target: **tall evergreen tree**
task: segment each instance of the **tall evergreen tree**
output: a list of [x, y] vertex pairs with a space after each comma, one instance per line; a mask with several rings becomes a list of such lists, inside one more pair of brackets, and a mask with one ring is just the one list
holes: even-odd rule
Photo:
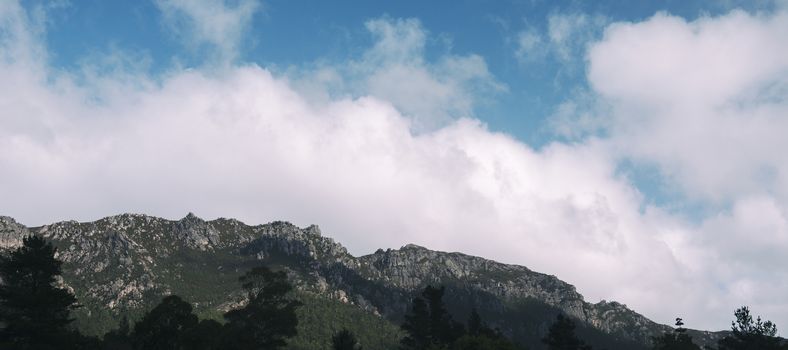
[[700, 347], [692, 342], [692, 337], [686, 333], [687, 329], [682, 327], [684, 324], [682, 318], [676, 318], [676, 327], [673, 332], [666, 333], [661, 336], [653, 338], [654, 345], [653, 350], [701, 350]]
[[354, 334], [346, 329], [343, 329], [332, 337], [332, 350], [362, 350], [361, 346], [359, 346]]
[[401, 341], [404, 348], [420, 350], [425, 349], [447, 347], [457, 339], [464, 335], [465, 331], [463, 325], [454, 321], [446, 309], [442, 299], [445, 291], [443, 287], [438, 288], [428, 285], [423, 291], [420, 298], [414, 298], [410, 313], [405, 316], [405, 321], [401, 327], [407, 334]]
[[418, 298], [414, 298], [412, 303], [410, 312], [405, 315], [405, 320], [401, 327], [406, 333], [401, 342], [405, 349], [420, 350], [427, 349], [432, 342], [430, 327], [430, 319], [427, 304], [424, 299]]
[[452, 343], [451, 350], [513, 350], [517, 347], [498, 331], [492, 329], [483, 321], [476, 308], [473, 308], [469, 317], [467, 327], [467, 334], [459, 338]]
[[240, 278], [242, 286], [247, 292], [249, 300], [248, 304], [243, 308], [229, 311], [224, 316], [228, 323], [226, 327], [228, 331], [226, 339], [229, 348], [250, 349], [276, 349], [286, 346], [286, 339], [296, 335], [298, 320], [295, 309], [302, 304], [291, 297], [292, 286], [288, 282], [286, 273], [282, 271], [274, 272], [266, 267], [256, 267]]
[[2, 281], [0, 288], [0, 344], [2, 348], [23, 349], [59, 349], [68, 348], [79, 342], [77, 334], [69, 329], [69, 325], [73, 320], [70, 316], [70, 312], [77, 307], [77, 300], [71, 292], [58, 286], [62, 262], [55, 258], [56, 248], [39, 236], [25, 237], [21, 247], [13, 251], [7, 256], [0, 256], [0, 277]]
[[587, 345], [575, 335], [575, 323], [569, 318], [559, 314], [555, 322], [550, 327], [547, 335], [541, 341], [546, 344], [549, 350], [592, 350], [591, 346]]
[[734, 311], [736, 320], [732, 322], [732, 334], [722, 339], [718, 342], [719, 350], [773, 350], [788, 349], [788, 345], [783, 343], [777, 336], [777, 326], [770, 321], [762, 321], [760, 317], [754, 320], [748, 307], [744, 306]]
[[156, 350], [169, 350], [186, 349], [185, 343], [188, 338], [187, 335], [198, 323], [198, 318], [192, 311], [192, 306], [177, 296], [172, 295], [164, 298], [159, 305], [143, 316], [143, 318], [135, 325], [133, 335], [133, 341], [135, 349]]
[[130, 325], [127, 316], [124, 316], [121, 320], [117, 329], [112, 330], [108, 332], [103, 336], [102, 349], [109, 350], [132, 350], [133, 348]]

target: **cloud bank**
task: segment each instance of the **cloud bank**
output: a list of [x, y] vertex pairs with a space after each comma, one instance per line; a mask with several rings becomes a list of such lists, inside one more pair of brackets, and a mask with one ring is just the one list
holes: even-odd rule
[[[233, 64], [219, 68], [174, 69], [156, 78], [126, 68], [86, 79], [81, 72], [57, 71], [48, 65], [40, 29], [18, 3], [0, 4], [0, 126], [0, 211], [32, 226], [62, 219], [88, 220], [127, 211], [177, 218], [190, 210], [203, 217], [236, 217], [252, 224], [285, 219], [300, 225], [316, 223], [356, 254], [411, 243], [480, 255], [550, 273], [572, 283], [591, 300], [616, 299], [663, 323], [681, 315], [694, 327], [726, 329], [733, 309], [746, 303], [780, 325], [787, 325], [788, 262], [783, 253], [788, 246], [788, 158], [778, 150], [786, 149], [787, 52], [779, 39], [788, 37], [786, 14], [761, 15], [739, 12], [689, 22], [661, 13], [641, 23], [613, 23], [588, 51], [588, 74], [593, 102], [610, 106], [608, 114], [592, 116], [607, 132], [606, 136], [587, 136], [572, 143], [555, 142], [537, 150], [505, 134], [492, 132], [472, 114], [478, 96], [502, 91], [480, 55], [445, 55], [436, 61], [427, 61], [423, 48], [428, 33], [417, 20], [382, 17], [365, 23], [376, 43], [346, 67], [326, 65], [296, 76], [276, 74], [255, 64]], [[649, 202], [619, 167], [625, 159], [655, 165], [677, 188], [717, 209], [714, 214], [693, 222]], [[186, 12], [195, 22], [187, 25], [206, 29], [183, 41], [204, 40], [234, 56], [242, 39], [244, 20], [210, 24], [190, 2], [159, 2], [166, 19], [170, 10]], [[257, 8], [242, 1], [231, 17], [245, 18]], [[304, 77], [314, 77], [311, 88], [305, 87]]]

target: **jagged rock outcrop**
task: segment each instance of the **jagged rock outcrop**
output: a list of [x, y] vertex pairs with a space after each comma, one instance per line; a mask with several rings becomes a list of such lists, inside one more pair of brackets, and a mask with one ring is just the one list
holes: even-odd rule
[[[671, 327], [659, 325], [616, 302], [586, 303], [575, 287], [552, 276], [532, 271], [522, 266], [504, 264], [459, 253], [436, 252], [413, 244], [397, 249], [379, 250], [369, 255], [354, 258], [342, 245], [323, 235], [317, 225], [301, 228], [283, 221], [249, 227], [238, 220], [221, 218], [208, 222], [190, 213], [185, 218], [175, 221], [138, 214], [123, 214], [85, 223], [66, 221], [40, 227], [28, 228], [7, 217], [0, 217], [0, 251], [20, 246], [23, 236], [37, 234], [53, 241], [58, 248], [58, 257], [64, 261], [64, 283], [74, 290], [84, 307], [77, 316], [83, 327], [89, 327], [100, 321], [107, 323], [93, 332], [102, 332], [125, 312], [144, 309], [156, 303], [162, 295], [176, 293], [195, 303], [197, 309], [207, 313], [224, 311], [244, 300], [236, 278], [251, 267], [263, 263], [287, 270], [299, 290], [355, 305], [374, 314], [395, 320], [405, 312], [410, 298], [427, 284], [449, 285], [460, 295], [480, 295], [477, 301], [502, 315], [517, 317], [519, 311], [511, 306], [526, 300], [574, 316], [589, 328], [619, 339], [644, 344]], [[507, 322], [501, 321], [496, 324], [506, 331]], [[546, 323], [555, 315], [546, 315]]]

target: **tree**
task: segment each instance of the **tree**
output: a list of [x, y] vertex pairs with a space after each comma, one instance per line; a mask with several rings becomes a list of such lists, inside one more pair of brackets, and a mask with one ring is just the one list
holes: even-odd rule
[[493, 338], [483, 335], [472, 335], [468, 334], [461, 337], [454, 342], [451, 348], [453, 350], [514, 350], [518, 348], [515, 345], [503, 337], [497, 337]]
[[442, 285], [439, 289], [428, 285], [422, 293], [422, 297], [426, 300], [429, 311], [430, 327], [433, 339], [433, 343], [446, 345], [450, 344], [465, 333], [464, 327], [459, 323], [454, 321], [448, 312], [442, 299], [445, 293], [445, 289]]
[[198, 318], [192, 311], [192, 306], [177, 296], [173, 295], [164, 298], [160, 304], [143, 316], [143, 318], [135, 325], [132, 337], [135, 349], [149, 349], [153, 350], [158, 349], [164, 350], [179, 349], [186, 349], [185, 342], [188, 338], [186, 335], [198, 324]]
[[494, 349], [499, 350], [516, 349], [516, 346], [503, 335], [500, 331], [492, 329], [483, 321], [476, 308], [473, 308], [469, 317], [467, 328], [467, 334], [454, 341], [452, 349], [457, 350], [481, 350]]
[[61, 349], [80, 342], [78, 334], [68, 328], [73, 320], [70, 316], [71, 311], [78, 307], [76, 298], [71, 292], [58, 286], [62, 262], [55, 258], [56, 248], [39, 236], [30, 236], [23, 239], [23, 245], [6, 256], [0, 256], [0, 277], [2, 281], [0, 288], [0, 328], [0, 347], [12, 347], [18, 349]]
[[351, 332], [346, 329], [342, 329], [341, 331], [336, 334], [332, 337], [332, 350], [362, 350], [352, 332]]
[[223, 325], [215, 320], [206, 319], [200, 321], [197, 325], [187, 330], [184, 337], [183, 346], [184, 349], [195, 350], [202, 350], [225, 349], [222, 337], [224, 330]]
[[423, 291], [420, 298], [414, 298], [410, 313], [405, 316], [405, 321], [401, 327], [407, 334], [401, 342], [404, 348], [418, 350], [446, 347], [451, 344], [465, 333], [464, 326], [452, 320], [451, 316], [446, 309], [442, 299], [445, 291], [443, 287], [438, 288], [428, 285]]
[[133, 348], [131, 336], [131, 330], [127, 316], [124, 315], [119, 324], [118, 328], [107, 332], [103, 337], [102, 348], [108, 350], [132, 350]]
[[274, 272], [266, 267], [256, 267], [240, 278], [243, 287], [247, 292], [249, 300], [248, 304], [243, 308], [230, 311], [224, 315], [227, 322], [228, 331], [226, 341], [231, 345], [227, 348], [260, 349], [273, 349], [280, 348], [286, 345], [286, 339], [296, 335], [298, 320], [295, 309], [302, 304], [290, 296], [292, 288], [288, 281], [286, 273], [282, 271]]
[[744, 306], [734, 311], [736, 320], [732, 322], [732, 334], [720, 340], [718, 344], [720, 350], [771, 350], [788, 349], [788, 346], [781, 344], [781, 340], [776, 337], [777, 331], [776, 325], [770, 321], [762, 321], [760, 316], [753, 320], [748, 307]]
[[547, 335], [542, 340], [543, 343], [547, 345], [549, 350], [588, 350], [593, 349], [587, 345], [575, 335], [575, 323], [569, 318], [559, 314], [555, 322], [550, 327]]
[[428, 348], [432, 341], [430, 329], [430, 322], [429, 313], [426, 302], [420, 298], [414, 298], [411, 307], [411, 311], [405, 315], [405, 320], [401, 327], [406, 333], [401, 342], [405, 349], [409, 349], [420, 350]]
[[666, 333], [661, 336], [653, 338], [654, 345], [653, 350], [701, 350], [700, 347], [692, 342], [692, 337], [686, 334], [687, 329], [682, 327], [684, 324], [682, 318], [676, 318], [676, 328], [671, 332]]

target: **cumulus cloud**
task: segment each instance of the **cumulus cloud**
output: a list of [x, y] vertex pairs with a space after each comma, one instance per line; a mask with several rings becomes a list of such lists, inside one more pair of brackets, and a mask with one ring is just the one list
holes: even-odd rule
[[590, 50], [589, 80], [595, 90], [605, 99], [614, 103], [613, 130], [618, 141], [625, 144], [628, 155], [658, 163], [686, 192], [706, 200], [723, 202], [754, 191], [764, 191], [786, 198], [786, 155], [775, 150], [787, 147], [785, 132], [788, 128], [788, 47], [782, 43], [788, 32], [788, 15], [784, 11], [774, 15], [752, 15], [739, 11], [717, 18], [702, 18], [690, 23], [676, 17], [660, 14], [643, 23], [614, 25], [608, 29], [603, 40]]
[[608, 114], [597, 116], [610, 135], [609, 141], [619, 157], [655, 166], [670, 184], [689, 198], [714, 209], [710, 217], [700, 219], [700, 226], [690, 230], [687, 239], [697, 247], [706, 247], [706, 251], [690, 253], [704, 258], [692, 262], [705, 277], [721, 286], [720, 291], [710, 296], [704, 306], [713, 309], [720, 305], [745, 304], [771, 311], [775, 318], [785, 314], [785, 279], [788, 272], [783, 252], [788, 248], [785, 224], [788, 212], [788, 156], [779, 150], [788, 149], [788, 50], [783, 40], [788, 34], [788, 13], [754, 14], [734, 11], [720, 17], [702, 17], [691, 22], [663, 13], [639, 23], [618, 23], [607, 28], [603, 39], [590, 48], [588, 79], [599, 102], [609, 105]]
[[[497, 85], [480, 56], [446, 54], [434, 61], [424, 59], [427, 33], [416, 20], [382, 18], [366, 23], [376, 43], [346, 68], [325, 65], [313, 75], [326, 84], [350, 85], [348, 94], [312, 94], [290, 75], [279, 75], [253, 64], [171, 71], [162, 77], [137, 76], [132, 82], [124, 72], [75, 80], [71, 73], [52, 70], [44, 61], [24, 59], [29, 52], [43, 48], [25, 12], [14, 2], [4, 2], [0, 15], [3, 37], [0, 90], [0, 211], [33, 226], [64, 218], [86, 220], [128, 211], [178, 218], [189, 210], [207, 218], [229, 216], [255, 223], [286, 219], [300, 225], [316, 223], [357, 254], [413, 242], [437, 249], [463, 251], [552, 273], [574, 284], [592, 300], [617, 299], [664, 323], [679, 313], [698, 327], [726, 328], [732, 309], [746, 302], [782, 325], [786, 284], [783, 254], [786, 232], [786, 202], [775, 184], [770, 191], [725, 191], [727, 198], [734, 198], [732, 209], [694, 226], [659, 208], [646, 204], [639, 190], [617, 171], [621, 157], [644, 157], [680, 175], [685, 171], [682, 155], [667, 156], [698, 144], [681, 138], [667, 138], [669, 152], [647, 145], [659, 142], [639, 130], [641, 124], [664, 136], [663, 126], [696, 136], [695, 114], [684, 114], [686, 123], [662, 123], [680, 118], [665, 113], [687, 98], [659, 90], [652, 101], [647, 92], [667, 84], [649, 74], [650, 64], [628, 57], [639, 51], [643, 61], [655, 54], [627, 36], [638, 30], [656, 36], [662, 26], [675, 29], [678, 39], [692, 41], [692, 48], [706, 47], [694, 41], [708, 28], [724, 28], [726, 20], [753, 26], [751, 42], [767, 43], [782, 32], [783, 15], [761, 17], [739, 13], [687, 23], [662, 14], [642, 23], [612, 25], [603, 40], [592, 48], [590, 80], [597, 94], [613, 105], [610, 138], [588, 137], [573, 143], [552, 143], [537, 150], [505, 134], [492, 132], [472, 116], [461, 95], [475, 101], [474, 81]], [[755, 77], [722, 80], [748, 83], [760, 89], [711, 87], [709, 94], [734, 96], [733, 104], [720, 97], [704, 97], [724, 109], [718, 118], [775, 124], [784, 105], [783, 71], [758, 67], [756, 76], [775, 81], [764, 85]], [[784, 159], [758, 154], [760, 148], [747, 146], [742, 151], [778, 168], [760, 175], [782, 185]], [[432, 117], [433, 113], [444, 116], [435, 126], [414, 132], [413, 115]], [[418, 95], [375, 83], [377, 78], [392, 85], [412, 85]], [[766, 138], [748, 142], [783, 142], [767, 132]], [[649, 84], [637, 84], [619, 75], [635, 80], [650, 77]], [[749, 166], [742, 155], [728, 159]], [[760, 111], [753, 117], [743, 117], [742, 111]], [[646, 146], [639, 147], [634, 136], [642, 137]], [[759, 56], [759, 62], [782, 62]], [[718, 119], [701, 120], [717, 126]]]
[[366, 22], [365, 26], [374, 40], [374, 44], [359, 57], [350, 58], [345, 62], [323, 64], [316, 69], [304, 71], [300, 69], [293, 75], [298, 86], [307, 88], [312, 95], [357, 96], [373, 96], [390, 102], [410, 120], [412, 129], [418, 132], [436, 129], [457, 118], [472, 117], [474, 108], [488, 98], [506, 90], [506, 86], [497, 80], [489, 71], [485, 59], [476, 54], [458, 55], [446, 52], [433, 62], [425, 60], [429, 34], [417, 19], [396, 19], [383, 16]]

